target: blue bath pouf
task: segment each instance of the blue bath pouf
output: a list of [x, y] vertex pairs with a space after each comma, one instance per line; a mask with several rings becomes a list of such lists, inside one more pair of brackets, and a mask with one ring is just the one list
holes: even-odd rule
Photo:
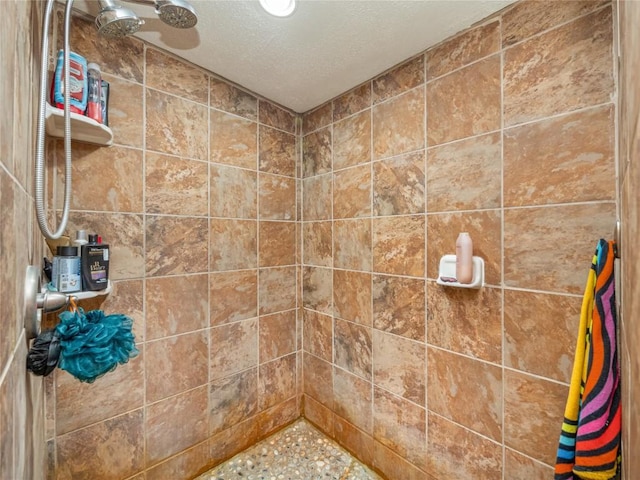
[[78, 379], [84, 382], [91, 383], [104, 374], [115, 369], [117, 365], [127, 363], [130, 358], [134, 358], [139, 353], [135, 345], [135, 338], [132, 332], [133, 320], [122, 314], [114, 314], [106, 316], [102, 310], [93, 310], [86, 313], [79, 307], [75, 312], [71, 311], [62, 312], [59, 316], [61, 321], [56, 327], [60, 342], [61, 349], [58, 367], [65, 370]]

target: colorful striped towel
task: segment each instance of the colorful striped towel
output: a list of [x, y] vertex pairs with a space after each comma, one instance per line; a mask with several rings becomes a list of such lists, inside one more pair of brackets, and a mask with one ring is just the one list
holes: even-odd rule
[[620, 441], [621, 428], [620, 376], [617, 354], [616, 334], [617, 328], [614, 275], [614, 243], [600, 240], [593, 258], [583, 300], [577, 344], [570, 387], [560, 439], [555, 470], [555, 480], [609, 480], [616, 477], [621, 459]]

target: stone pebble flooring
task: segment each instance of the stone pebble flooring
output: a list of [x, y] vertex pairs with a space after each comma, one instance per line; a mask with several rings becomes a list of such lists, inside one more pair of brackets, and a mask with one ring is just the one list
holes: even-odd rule
[[229, 480], [233, 479], [254, 480], [330, 480], [382, 480], [382, 478], [366, 467], [335, 442], [328, 438], [303, 418], [292, 424], [197, 478], [196, 480]]

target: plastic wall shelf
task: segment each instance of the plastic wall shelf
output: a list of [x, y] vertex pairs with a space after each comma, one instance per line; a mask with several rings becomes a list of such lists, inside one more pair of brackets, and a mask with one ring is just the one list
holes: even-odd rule
[[[113, 138], [113, 134], [110, 128], [86, 116], [72, 112], [70, 113], [71, 129], [71, 139], [77, 141], [105, 146], [112, 146]], [[64, 111], [47, 103], [46, 107], [45, 118], [46, 133], [50, 136], [64, 138]]]
[[[108, 287], [102, 290], [92, 291], [83, 291], [64, 293], [69, 297], [73, 297], [77, 300], [81, 300], [93, 298], [110, 294], [112, 290], [112, 284], [111, 280], [108, 280]], [[46, 286], [42, 288], [42, 293], [44, 293], [48, 290]]]
[[94, 291], [83, 291], [71, 293], [67, 295], [74, 297], [78, 300], [94, 298], [98, 296], [102, 296], [110, 294], [112, 290], [112, 284], [109, 279], [107, 288], [102, 290]]

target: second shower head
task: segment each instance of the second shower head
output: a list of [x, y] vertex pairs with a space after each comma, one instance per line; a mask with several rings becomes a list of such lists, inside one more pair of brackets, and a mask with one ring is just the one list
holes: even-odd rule
[[176, 28], [190, 28], [196, 25], [198, 20], [197, 15], [194, 9], [190, 4], [183, 0], [158, 0], [155, 2], [156, 12], [164, 23]]

